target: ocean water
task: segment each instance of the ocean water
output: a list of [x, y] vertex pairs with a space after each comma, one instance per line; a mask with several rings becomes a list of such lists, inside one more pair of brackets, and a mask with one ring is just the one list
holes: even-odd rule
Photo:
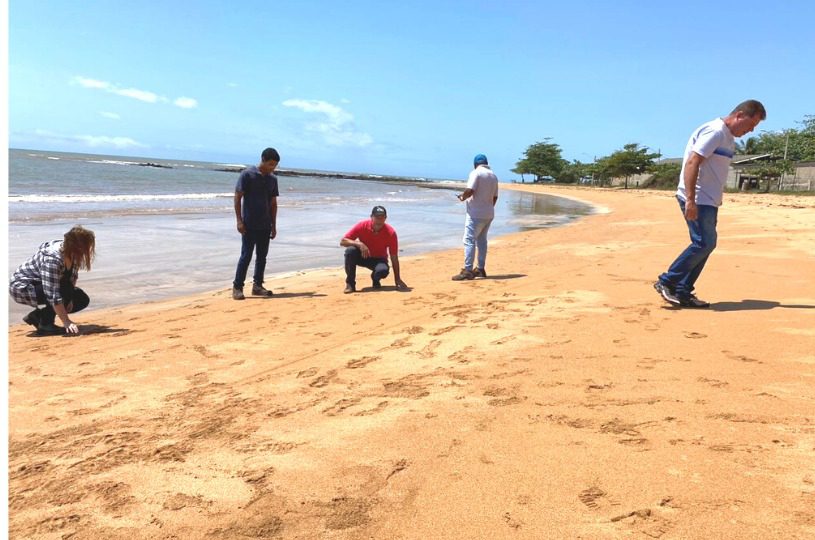
[[[244, 165], [136, 158], [12, 149], [9, 153], [9, 261], [8, 276], [46, 240], [58, 239], [76, 223], [96, 232], [97, 255], [92, 272], [80, 272], [79, 285], [92, 297], [89, 310], [231, 287], [240, 247], [240, 237], [235, 225], [233, 193], [238, 174], [219, 169], [233, 169]], [[295, 171], [297, 176], [279, 176], [278, 237], [271, 242], [266, 271], [267, 286], [274, 288], [274, 275], [313, 268], [342, 266], [341, 237], [354, 223], [369, 216], [371, 207], [379, 203], [388, 209], [388, 221], [399, 233], [401, 257], [461, 246], [465, 206], [454, 197], [460, 189], [430, 189], [414, 183], [311, 177], [308, 171]], [[524, 230], [561, 225], [593, 211], [589, 206], [565, 199], [504, 190], [500, 193], [490, 237]], [[9, 302], [10, 323], [16, 324], [28, 308]], [[403, 278], [410, 285], [410, 265], [403, 265]]]

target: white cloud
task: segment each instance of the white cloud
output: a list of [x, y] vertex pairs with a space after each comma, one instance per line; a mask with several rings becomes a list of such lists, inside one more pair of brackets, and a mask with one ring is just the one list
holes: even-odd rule
[[130, 98], [149, 103], [155, 103], [162, 99], [162, 98], [153, 92], [130, 88], [124, 89], [112, 88], [107, 91], [121, 96]]
[[81, 86], [88, 88], [104, 89], [106, 90], [110, 88], [110, 83], [82, 77], [78, 76], [74, 77], [74, 81]]
[[188, 109], [197, 108], [198, 104], [197, 100], [187, 97], [180, 97], [174, 100], [173, 104], [181, 108]]
[[[150, 91], [133, 88], [122, 88], [109, 82], [79, 76], [75, 76], [72, 80], [72, 82], [84, 88], [102, 90], [106, 92], [148, 103], [170, 103], [169, 99]], [[193, 108], [197, 107], [197, 100], [187, 97], [179, 97], [173, 103], [177, 106], [183, 108]]]
[[326, 143], [333, 146], [355, 146], [364, 147], [370, 145], [374, 140], [369, 134], [355, 130], [354, 117], [349, 113], [339, 106], [320, 100], [289, 99], [281, 103], [286, 107], [295, 108], [310, 114], [315, 114], [323, 117], [323, 121], [312, 122], [306, 124], [306, 130], [320, 134]]
[[114, 120], [118, 120], [121, 118], [119, 114], [111, 112], [104, 111], [100, 111], [100, 115], [106, 118], [112, 119]]
[[129, 137], [113, 136], [73, 135], [66, 135], [55, 133], [46, 130], [36, 129], [33, 134], [38, 138], [57, 142], [68, 143], [79, 143], [92, 148], [96, 148], [101, 147], [121, 149], [128, 148], [147, 148], [148, 145], [140, 143]]
[[113, 147], [119, 149], [137, 147], [144, 147], [146, 146], [128, 137], [90, 136], [92, 135], [77, 135], [73, 137], [78, 141], [83, 142], [90, 147]]

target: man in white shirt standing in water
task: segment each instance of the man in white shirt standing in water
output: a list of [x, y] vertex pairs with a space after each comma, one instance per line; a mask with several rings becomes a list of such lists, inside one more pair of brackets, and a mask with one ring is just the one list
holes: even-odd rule
[[[487, 236], [490, 225], [494, 217], [494, 209], [498, 196], [498, 179], [489, 166], [487, 158], [484, 154], [477, 154], [474, 159], [474, 168], [469, 175], [466, 190], [457, 197], [462, 201], [466, 201], [466, 210], [465, 229], [463, 241], [465, 250], [464, 265], [459, 274], [452, 277], [453, 281], [471, 280], [476, 277], [487, 278], [485, 269], [488, 244]], [[474, 268], [476, 247], [478, 252], [478, 266]]]
[[698, 298], [693, 294], [695, 284], [717, 242], [717, 214], [722, 202], [730, 163], [735, 153], [735, 139], [753, 131], [758, 124], [767, 117], [764, 105], [753, 99], [739, 104], [728, 116], [710, 121], [697, 128], [691, 136], [686, 147], [676, 196], [689, 231], [691, 243], [659, 278], [654, 284], [655, 290], [670, 304], [686, 308], [708, 308], [709, 303]]

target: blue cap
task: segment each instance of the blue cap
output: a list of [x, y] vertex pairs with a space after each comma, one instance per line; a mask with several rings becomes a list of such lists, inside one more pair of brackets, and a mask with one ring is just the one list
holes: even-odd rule
[[488, 163], [487, 157], [483, 154], [477, 154], [474, 158], [474, 165], [476, 166], [481, 164], [485, 165], [489, 164]]

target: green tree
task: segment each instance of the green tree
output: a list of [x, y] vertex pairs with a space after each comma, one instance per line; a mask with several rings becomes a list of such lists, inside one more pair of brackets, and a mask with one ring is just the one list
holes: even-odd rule
[[800, 123], [803, 129], [789, 129], [773, 132], [764, 132], [757, 136], [751, 137], [737, 145], [737, 152], [744, 154], [769, 154], [792, 161], [806, 161], [815, 160], [815, 116], [807, 115]]
[[522, 182], [525, 182], [524, 175], [527, 174], [533, 174], [531, 167], [528, 160], [525, 158], [518, 161], [515, 168], [511, 170], [513, 173], [521, 175]]
[[538, 182], [544, 175], [557, 178], [567, 162], [561, 156], [561, 150], [558, 144], [550, 142], [552, 138], [545, 138], [543, 142], [540, 142], [530, 145], [524, 153], [524, 158], [518, 161], [513, 172], [523, 174], [519, 171], [535, 175]]
[[589, 176], [591, 173], [591, 164], [583, 163], [575, 159], [574, 161], [565, 163], [565, 164], [558, 177], [558, 181], [564, 183], [577, 183], [579, 179], [585, 176]]
[[652, 175], [647, 181], [645, 186], [654, 189], [676, 189], [681, 169], [681, 163], [656, 163], [651, 167], [650, 171]]
[[629, 178], [633, 175], [648, 172], [653, 165], [655, 159], [659, 157], [658, 153], [649, 152], [648, 147], [640, 146], [638, 142], [624, 145], [623, 149], [616, 151], [609, 156], [605, 157], [600, 160], [601, 166], [600, 175], [603, 180], [607, 181], [615, 177], [625, 177], [625, 187], [627, 190]]

